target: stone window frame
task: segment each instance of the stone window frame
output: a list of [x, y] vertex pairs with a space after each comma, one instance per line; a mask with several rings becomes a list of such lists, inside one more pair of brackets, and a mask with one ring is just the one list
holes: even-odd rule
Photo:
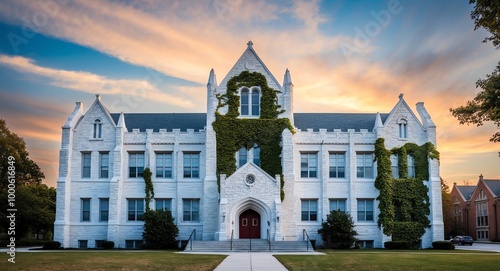
[[398, 123], [398, 135], [399, 139], [401, 139], [406, 140], [408, 137], [408, 121], [406, 117], [403, 117], [399, 119], [397, 123]]
[[[344, 151], [342, 152], [329, 152], [329, 178], [334, 178], [339, 179], [346, 178], [346, 152]], [[339, 165], [339, 159], [337, 156], [341, 155], [343, 159], [343, 165]], [[343, 172], [339, 172], [339, 168], [343, 168]], [[343, 173], [343, 176], [339, 176], [342, 175], [339, 173]], [[334, 161], [335, 165], [332, 165]], [[332, 157], [334, 157], [333, 161]], [[336, 170], [331, 170], [334, 169]], [[334, 173], [336, 174], [331, 174]]]
[[[261, 107], [262, 92], [260, 86], [254, 86], [250, 87], [242, 86], [238, 91], [240, 94], [240, 116], [248, 118], [255, 118], [260, 117]], [[248, 103], [243, 103], [243, 97], [246, 96]], [[259, 94], [256, 100], [255, 93]], [[256, 113], [253, 111], [259, 111]]]
[[[312, 198], [305, 198], [301, 199], [301, 221], [306, 222], [314, 222], [318, 221], [318, 199], [316, 198], [310, 199]], [[304, 208], [306, 203], [307, 207], [307, 210]], [[315, 203], [315, 206], [310, 205], [312, 204], [310, 203]], [[311, 208], [315, 207], [315, 209]]]
[[[301, 178], [318, 178], [319, 174], [318, 173], [319, 168], [318, 161], [318, 151], [301, 151], [300, 154], [300, 174]], [[315, 157], [315, 166], [310, 164], [312, 164], [310, 157]], [[303, 163], [304, 156], [306, 156], [307, 162], [308, 163]]]
[[[157, 178], [172, 179], [173, 177], [173, 169], [174, 159], [173, 152], [171, 151], [159, 151], [155, 152], [155, 177]], [[159, 165], [158, 160], [159, 162], [159, 157], [162, 157], [162, 163], [163, 164]], [[169, 157], [167, 156], [170, 156], [170, 163], [168, 164], [165, 162], [167, 161]], [[167, 174], [168, 170], [171, 171], [169, 175]]]
[[93, 124], [93, 128], [92, 139], [103, 139], [103, 132], [102, 134], [103, 128], [103, 122], [101, 118], [97, 118], [91, 123]]

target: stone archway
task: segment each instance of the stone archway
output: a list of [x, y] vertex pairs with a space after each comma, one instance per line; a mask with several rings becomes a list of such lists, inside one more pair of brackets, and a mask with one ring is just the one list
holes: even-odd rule
[[[247, 238], [266, 238], [267, 230], [271, 231], [270, 222], [272, 213], [270, 207], [263, 202], [257, 199], [252, 197], [248, 197], [234, 204], [231, 213], [232, 227], [231, 227], [234, 232], [234, 239]], [[247, 218], [246, 223], [254, 226], [254, 223], [258, 223], [253, 230], [255, 231], [258, 228], [259, 233], [257, 234], [256, 232], [252, 233], [252, 237], [248, 237], [249, 235], [245, 233], [242, 235], [240, 231], [242, 229], [249, 229], [242, 225], [244, 222], [242, 218]]]

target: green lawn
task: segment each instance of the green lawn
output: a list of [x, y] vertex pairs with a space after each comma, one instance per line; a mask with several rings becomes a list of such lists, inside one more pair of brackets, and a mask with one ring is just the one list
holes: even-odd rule
[[455, 250], [451, 251], [423, 250], [394, 251], [378, 250], [350, 250], [346, 251], [332, 250], [317, 250], [328, 254], [324, 256], [306, 256], [278, 255], [274, 256], [290, 271], [303, 271], [338, 270], [346, 271], [351, 270], [361, 271], [362, 270], [375, 271], [379, 270], [388, 271], [394, 270], [398, 271], [409, 270], [434, 270], [438, 271], [447, 270], [479, 270], [483, 271], [496, 270], [500, 270], [500, 254], [496, 253], [490, 253], [466, 251], [459, 251]]
[[226, 256], [224, 255], [210, 255], [180, 254], [169, 251], [139, 251], [135, 252], [117, 251], [95, 251], [89, 252], [73, 251], [67, 252], [24, 252], [16, 254], [16, 263], [14, 264], [7, 262], [7, 254], [2, 257], [3, 261], [0, 265], [0, 270], [42, 270], [46, 271], [53, 270], [69, 271], [84, 270], [158, 270], [208, 271], [214, 270], [217, 265], [219, 265]]

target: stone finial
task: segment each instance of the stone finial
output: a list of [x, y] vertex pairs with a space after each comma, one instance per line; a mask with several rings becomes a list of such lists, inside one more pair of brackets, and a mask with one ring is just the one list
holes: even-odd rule
[[285, 72], [283, 85], [292, 84], [293, 84], [292, 82], [290, 73], [288, 69], [286, 69], [286, 72]]
[[215, 73], [213, 67], [210, 72], [208, 81], [207, 85], [212, 85], [213, 87], [217, 87], [217, 82]]
[[250, 39], [250, 42], [249, 40], [247, 44], [248, 48], [252, 48], [253, 49], [252, 45], [253, 47], [253, 43]]
[[399, 98], [399, 99], [403, 99], [404, 94], [402, 93], [400, 93]]
[[99, 94], [94, 95], [96, 96], [96, 100], [99, 100], [100, 102], [101, 98]]
[[374, 130], [380, 128], [384, 127], [383, 123], [381, 119], [381, 117], [379, 112], [377, 112], [375, 122], [373, 130], [374, 128]]
[[479, 180], [483, 180], [483, 176], [482, 173], [479, 177]]

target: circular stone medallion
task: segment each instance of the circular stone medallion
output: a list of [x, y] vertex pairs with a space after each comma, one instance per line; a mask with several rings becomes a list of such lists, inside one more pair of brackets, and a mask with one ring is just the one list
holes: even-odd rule
[[249, 186], [253, 185], [255, 182], [255, 176], [251, 174], [250, 174], [246, 176], [245, 183]]

